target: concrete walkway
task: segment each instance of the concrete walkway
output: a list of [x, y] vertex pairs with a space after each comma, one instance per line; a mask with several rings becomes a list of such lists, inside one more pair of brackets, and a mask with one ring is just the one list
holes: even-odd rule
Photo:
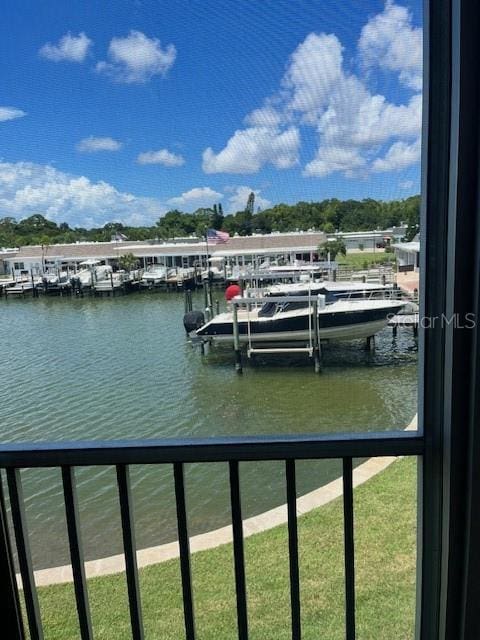
[[[301, 515], [326, 504], [341, 496], [343, 491], [343, 481], [341, 477], [297, 499], [297, 514]], [[287, 523], [287, 504], [278, 507], [244, 520], [243, 524], [244, 538], [280, 525]], [[179, 547], [177, 541], [136, 551], [138, 567], [144, 567], [179, 557]], [[232, 542], [232, 527], [229, 525], [212, 531], [194, 536], [190, 538], [190, 548], [192, 553], [209, 549]], [[103, 576], [125, 571], [125, 560], [123, 554], [113, 556], [85, 562], [85, 570], [87, 578]], [[353, 470], [353, 486], [357, 487], [385, 469], [398, 458], [392, 456], [371, 458]], [[35, 571], [35, 582], [37, 586], [44, 586], [54, 584], [71, 582], [73, 578], [70, 564], [57, 567]], [[417, 430], [417, 415], [415, 417], [405, 430]], [[17, 574], [18, 583], [21, 588], [21, 577]]]
[[400, 272], [396, 274], [396, 283], [406, 294], [413, 295], [416, 289], [417, 295], [419, 290], [419, 272], [410, 272], [402, 273]]

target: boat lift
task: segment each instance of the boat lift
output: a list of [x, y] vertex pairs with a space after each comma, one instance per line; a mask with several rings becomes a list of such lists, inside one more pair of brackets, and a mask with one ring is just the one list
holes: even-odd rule
[[[287, 296], [237, 297], [232, 299], [233, 335], [235, 358], [235, 368], [238, 373], [242, 373], [242, 365], [238, 316], [238, 307], [244, 305], [247, 309], [247, 333], [248, 339], [247, 356], [251, 358], [256, 355], [295, 354], [305, 353], [313, 360], [316, 374], [321, 371], [321, 344], [320, 339], [318, 309], [325, 307], [325, 297], [321, 293], [314, 297], [310, 294], [306, 296]], [[270, 347], [252, 346], [252, 340], [250, 314], [250, 310], [252, 306], [266, 303], [305, 302], [309, 303], [309, 335], [307, 347]]]

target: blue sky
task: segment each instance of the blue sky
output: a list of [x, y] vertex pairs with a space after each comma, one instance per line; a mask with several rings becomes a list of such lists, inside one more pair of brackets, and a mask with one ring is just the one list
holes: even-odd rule
[[226, 212], [243, 208], [250, 189], [256, 192], [258, 205], [328, 198], [398, 198], [418, 192], [421, 106], [421, 1], [404, 1], [221, 0], [121, 1], [105, 3], [48, 0], [44, 3], [8, 0], [2, 11], [0, 47], [0, 216], [24, 217], [36, 213], [75, 225], [96, 225], [115, 220], [136, 224], [150, 223], [173, 206], [189, 211], [221, 201]]

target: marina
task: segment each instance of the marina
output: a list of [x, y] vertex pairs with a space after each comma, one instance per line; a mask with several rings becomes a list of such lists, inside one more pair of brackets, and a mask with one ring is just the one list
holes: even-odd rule
[[[158, 438], [248, 434], [315, 433], [362, 430], [404, 429], [416, 412], [417, 342], [410, 331], [399, 331], [395, 338], [390, 327], [376, 334], [374, 350], [366, 351], [362, 340], [325, 343], [322, 348], [322, 376], [314, 376], [306, 354], [259, 354], [241, 377], [232, 365], [232, 349], [212, 349], [202, 357], [188, 343], [181, 320], [185, 307], [185, 294], [145, 291], [101, 299], [93, 296], [66, 298], [40, 296], [33, 305], [13, 296], [2, 308], [0, 339], [3, 366], [0, 372], [0, 420], [4, 442], [53, 440]], [[23, 471], [24, 488], [35, 569], [67, 563], [68, 551], [63, 523], [61, 476], [52, 469]], [[79, 495], [87, 561], [121, 551], [118, 504], [112, 468], [77, 469]], [[131, 469], [138, 549], [175, 540], [175, 502], [168, 468], [142, 466]], [[228, 470], [221, 464], [186, 466], [186, 479], [193, 536], [225, 525], [230, 519], [228, 483], [218, 481]], [[242, 482], [245, 518], [283, 504], [282, 465], [271, 462], [260, 465], [242, 464]], [[327, 483], [340, 475], [336, 461], [298, 464], [298, 488], [303, 493]], [[195, 309], [204, 306], [204, 291], [191, 292]], [[224, 310], [223, 291], [218, 291], [220, 311]]]
[[[378, 429], [404, 429], [416, 412], [417, 306], [418, 285], [410, 274], [398, 274], [392, 264], [345, 268], [333, 260], [319, 259], [318, 244], [325, 238], [319, 233], [291, 233], [232, 238], [227, 245], [208, 246], [197, 240], [161, 243], [96, 243], [24, 248], [3, 258], [8, 275], [0, 281], [2, 320], [0, 344], [6, 365], [0, 375], [0, 417], [3, 441], [194, 437], [244, 434], [327, 433], [333, 430]], [[34, 569], [63, 565], [69, 556], [62, 520], [61, 477], [53, 470], [29, 470], [23, 473], [27, 513], [31, 526]], [[122, 546], [116, 497], [109, 467], [76, 470], [87, 561], [115, 554]], [[170, 542], [176, 538], [175, 500], [167, 468], [141, 465], [131, 468], [139, 549]], [[193, 537], [226, 525], [230, 516], [226, 482], [217, 483], [225, 468], [219, 465], [186, 465], [186, 489], [192, 505], [188, 514]], [[242, 489], [245, 518], [254, 517], [283, 503], [280, 468], [275, 462], [242, 468]], [[298, 466], [298, 490], [304, 493], [332, 482], [339, 475], [338, 462], [325, 460]], [[152, 517], [152, 496], [162, 517]], [[347, 409], [343, 400], [347, 393], [352, 399]], [[268, 489], [258, 493], [259, 484]], [[21, 403], [16, 390], [22, 389]]]
[[[212, 287], [234, 281], [241, 281], [246, 284], [254, 280], [266, 282], [289, 278], [295, 279], [304, 274], [314, 274], [317, 278], [390, 283], [394, 282], [394, 272], [391, 265], [354, 270], [342, 268], [333, 260], [321, 260], [318, 248], [327, 240], [323, 232], [288, 232], [231, 237], [226, 244], [210, 244], [196, 237], [161, 242], [157, 240], [137, 242], [81, 242], [65, 245], [36, 245], [0, 250], [0, 271], [5, 277], [0, 280], [0, 292], [5, 296], [19, 293], [23, 296], [41, 294], [89, 293], [95, 291], [94, 284], [110, 279], [110, 287], [106, 282], [96, 288], [97, 292], [127, 291], [138, 288], [175, 290], [202, 286], [207, 280]], [[111, 279], [120, 280], [117, 287]], [[115, 278], [107, 276], [111, 270]]]

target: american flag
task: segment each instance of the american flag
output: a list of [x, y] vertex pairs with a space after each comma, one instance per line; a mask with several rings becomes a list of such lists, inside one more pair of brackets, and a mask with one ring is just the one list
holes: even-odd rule
[[213, 229], [208, 229], [206, 235], [208, 242], [212, 244], [217, 244], [226, 243], [229, 241], [230, 237], [229, 233]]

